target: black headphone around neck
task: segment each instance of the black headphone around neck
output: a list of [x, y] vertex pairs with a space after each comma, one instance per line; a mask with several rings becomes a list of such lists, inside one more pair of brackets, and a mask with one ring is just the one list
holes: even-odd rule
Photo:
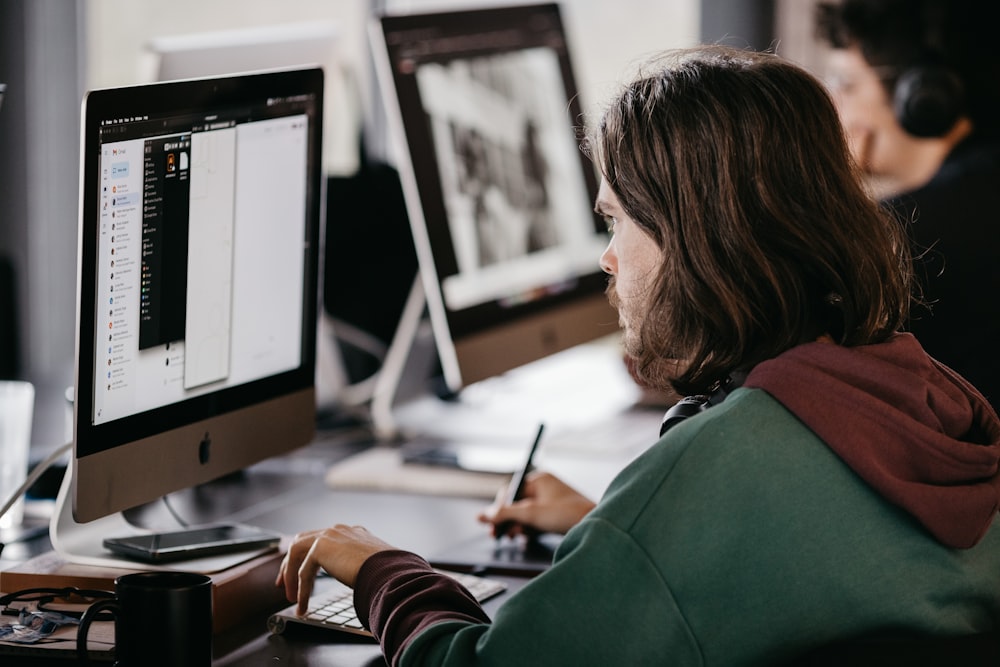
[[747, 376], [745, 372], [734, 372], [714, 390], [709, 394], [694, 395], [684, 397], [667, 410], [661, 423], [660, 430], [661, 437], [671, 428], [682, 421], [722, 402], [732, 391], [741, 386]]

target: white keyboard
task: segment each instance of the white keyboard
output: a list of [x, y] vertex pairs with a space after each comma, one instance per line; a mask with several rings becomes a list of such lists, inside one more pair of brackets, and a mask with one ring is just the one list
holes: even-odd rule
[[[283, 633], [291, 624], [296, 623], [371, 637], [372, 633], [361, 625], [353, 604], [353, 590], [339, 585], [335, 590], [325, 595], [314, 596], [305, 615], [298, 616], [294, 604], [270, 616], [268, 620], [268, 629], [275, 634]], [[436, 570], [451, 577], [460, 583], [481, 602], [493, 597], [505, 591], [508, 585], [497, 580], [465, 573], [441, 570]]]

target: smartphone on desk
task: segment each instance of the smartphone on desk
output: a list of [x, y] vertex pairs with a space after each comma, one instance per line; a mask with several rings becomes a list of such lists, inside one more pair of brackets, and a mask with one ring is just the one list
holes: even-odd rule
[[170, 532], [131, 535], [103, 540], [104, 547], [119, 556], [154, 564], [165, 563], [243, 551], [249, 551], [277, 546], [282, 538], [278, 534], [242, 524], [221, 524]]

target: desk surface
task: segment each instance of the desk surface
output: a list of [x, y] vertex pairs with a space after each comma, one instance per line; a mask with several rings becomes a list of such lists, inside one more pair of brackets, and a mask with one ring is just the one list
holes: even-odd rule
[[[432, 553], [447, 545], [482, 534], [486, 529], [474, 519], [483, 506], [483, 500], [463, 498], [361, 492], [331, 491], [322, 478], [328, 466], [364, 445], [354, 438], [319, 438], [315, 443], [286, 457], [266, 461], [240, 474], [171, 496], [171, 504], [179, 514], [192, 522], [226, 520], [245, 522], [289, 534], [339, 523], [360, 524], [396, 546], [424, 554]], [[213, 666], [255, 666], [270, 664], [358, 666], [385, 665], [377, 645], [371, 641], [344, 634], [299, 627], [277, 637], [266, 630], [267, 613], [263, 613], [215, 637]], [[24, 545], [12, 544], [4, 552], [0, 567], [50, 549], [46, 536]], [[66, 660], [49, 661], [25, 658], [24, 665], [68, 664]], [[509, 592], [486, 603], [488, 613], [497, 608], [509, 596]], [[510, 592], [520, 587], [525, 580], [497, 576], [508, 583]], [[146, 508], [152, 514], [166, 510], [156, 505]], [[156, 516], [145, 516], [155, 524]]]

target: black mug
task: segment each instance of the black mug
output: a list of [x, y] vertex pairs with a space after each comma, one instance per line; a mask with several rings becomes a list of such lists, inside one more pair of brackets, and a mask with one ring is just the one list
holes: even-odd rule
[[82, 661], [87, 661], [87, 636], [90, 625], [101, 612], [110, 612], [115, 618], [115, 666], [123, 667], [210, 667], [212, 658], [212, 586], [210, 577], [203, 574], [167, 571], [149, 571], [118, 576], [115, 581], [115, 598], [95, 602], [83, 614], [77, 632], [77, 654]]

